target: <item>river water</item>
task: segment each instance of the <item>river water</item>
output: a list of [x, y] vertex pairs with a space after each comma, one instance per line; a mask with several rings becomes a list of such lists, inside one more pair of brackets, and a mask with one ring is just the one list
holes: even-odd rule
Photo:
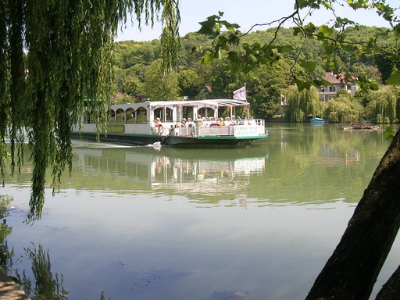
[[[6, 176], [6, 185], [0, 191], [0, 195], [14, 196], [13, 206], [6, 220], [13, 232], [7, 238], [8, 246], [14, 248], [13, 268], [33, 279], [31, 263], [23, 249], [41, 246], [49, 252], [52, 272], [64, 276], [63, 288], [68, 291], [70, 300], [99, 299], [103, 290], [106, 299], [270, 299], [275, 300], [304, 299], [317, 276], [337, 244], [376, 167], [389, 145], [380, 132], [343, 131], [333, 124], [314, 126], [310, 124], [268, 124], [269, 137], [246, 148], [186, 149], [163, 147], [159, 150], [148, 147], [131, 147], [75, 141], [72, 176], [63, 176], [60, 192], [53, 196], [48, 188], [42, 219], [31, 225], [23, 223], [28, 208], [31, 165], [26, 162], [19, 175]], [[373, 295], [397, 267], [400, 260], [400, 244], [397, 240], [378, 279]]]

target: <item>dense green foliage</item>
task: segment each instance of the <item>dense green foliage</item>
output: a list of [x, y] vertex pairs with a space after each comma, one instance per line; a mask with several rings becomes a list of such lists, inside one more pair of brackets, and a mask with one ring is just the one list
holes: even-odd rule
[[364, 116], [364, 110], [363, 106], [350, 95], [342, 95], [330, 101], [329, 100], [327, 109], [325, 113], [330, 122], [358, 122], [362, 120]]
[[311, 117], [321, 117], [329, 120], [329, 122], [337, 123], [346, 122], [359, 122], [366, 119], [376, 123], [395, 123], [399, 121], [400, 92], [398, 87], [388, 86], [382, 86], [379, 90], [368, 93], [364, 95], [362, 94], [354, 96], [345, 90], [339, 90], [336, 94], [336, 98], [326, 102], [319, 102], [318, 97], [317, 90], [312, 87], [308, 90], [299, 91], [295, 86], [291, 86], [284, 94], [287, 100], [287, 106], [285, 112], [285, 119], [290, 122], [305, 122]]
[[[286, 120], [294, 122], [303, 122], [310, 116], [325, 116], [333, 122], [345, 122], [365, 116], [375, 122], [395, 122], [397, 117], [379, 118], [371, 103], [367, 110], [366, 107], [375, 93], [369, 89], [357, 91], [357, 98], [363, 102], [364, 108], [352, 97], [342, 97], [329, 105], [325, 103], [319, 103], [316, 88], [312, 89], [299, 96], [295, 90], [288, 88], [295, 83], [292, 76], [302, 80], [312, 80], [323, 77], [327, 71], [331, 70], [331, 58], [324, 50], [323, 44], [318, 39], [306, 39], [301, 35], [294, 36], [295, 28], [280, 28], [274, 43], [279, 46], [288, 45], [287, 51], [279, 54], [280, 59], [269, 65], [263, 64], [245, 73], [235, 72], [227, 56], [222, 55], [220, 59], [204, 63], [202, 55], [207, 54], [212, 47], [212, 38], [196, 33], [190, 33], [181, 39], [181, 48], [176, 69], [179, 81], [167, 80], [171, 75], [165, 76], [160, 68], [156, 70], [151, 66], [160, 56], [160, 44], [158, 40], [143, 42], [126, 41], [114, 44], [116, 83], [113, 90], [115, 94], [120, 93], [126, 95], [119, 101], [125, 101], [129, 98], [144, 97], [154, 100], [164, 99], [182, 99], [185, 95], [190, 99], [215, 98], [231, 98], [233, 91], [246, 84], [248, 99], [251, 103], [252, 114], [262, 118], [267, 118], [279, 113], [281, 96], [289, 93], [288, 106], [286, 112]], [[390, 59], [397, 42], [394, 35], [388, 34], [384, 28], [360, 26], [352, 26], [343, 31], [350, 42], [367, 43], [370, 36], [377, 35], [376, 46], [383, 50], [376, 55], [372, 52], [353, 51], [349, 52], [339, 49], [334, 57], [336, 71], [350, 73], [355, 77], [383, 83], [393, 71], [394, 62]], [[244, 50], [244, 44], [266, 43], [275, 37], [276, 27], [263, 31], [259, 30], [245, 35], [236, 47]], [[299, 67], [307, 64], [306, 61], [316, 61], [316, 68], [312, 71]], [[170, 83], [168, 88], [162, 87], [163, 77]], [[153, 68], [151, 77], [145, 75], [149, 68]], [[173, 89], [174, 93], [167, 95], [162, 92]], [[390, 70], [389, 75], [384, 72], [385, 68]], [[159, 93], [154, 92], [158, 85]]]
[[[236, 72], [229, 59], [229, 55], [222, 55], [218, 62], [212, 61], [208, 64], [204, 64], [204, 57], [212, 48], [212, 39], [198, 33], [190, 33], [181, 39], [182, 48], [179, 53], [176, 69], [180, 78], [179, 82], [180, 96], [187, 96], [191, 99], [197, 99], [203, 97], [231, 97], [231, 92], [245, 83], [249, 84], [250, 72], [259, 72], [257, 68], [247, 71], [245, 75]], [[294, 35], [296, 28], [280, 28], [274, 41], [277, 47], [287, 46], [281, 54], [270, 53], [279, 63], [283, 61], [289, 66], [282, 70], [282, 64], [259, 64], [264, 71], [268, 69], [269, 77], [285, 78], [285, 83], [272, 83], [274, 90], [272, 94], [261, 95], [261, 98], [269, 97], [270, 101], [276, 101], [280, 96], [281, 90], [277, 91], [277, 86], [284, 89], [295, 82], [294, 77], [300, 80], [312, 80], [323, 77], [326, 72], [332, 70], [332, 59], [325, 51], [321, 41], [314, 39], [307, 39], [299, 35]], [[383, 82], [391, 75], [393, 64], [387, 52], [396, 46], [397, 41], [394, 35], [389, 33], [383, 28], [360, 26], [346, 28], [345, 32], [349, 41], [367, 43], [371, 35], [377, 36], [376, 45], [384, 50], [376, 55], [372, 52], [353, 51], [349, 52], [342, 50], [337, 52], [334, 58], [335, 62], [334, 67], [334, 72], [347, 72], [358, 78], [364, 78], [379, 82]], [[147, 94], [144, 86], [138, 89], [128, 89], [126, 83], [134, 80], [143, 84], [145, 71], [153, 61], [160, 58], [160, 44], [158, 40], [147, 42], [140, 42], [128, 41], [116, 43], [114, 48], [115, 58], [115, 78], [114, 93], [124, 93], [134, 97], [139, 94]], [[263, 31], [259, 30], [243, 36], [241, 43], [236, 46], [241, 51], [246, 51], [246, 45], [258, 43], [262, 44], [274, 38], [277, 28], [271, 28]], [[264, 82], [259, 82], [255, 90], [259, 91], [269, 89], [271, 84]], [[307, 61], [315, 61], [315, 67], [312, 71], [298, 67], [308, 66]], [[390, 67], [389, 75], [383, 74], [384, 64], [377, 64], [382, 61], [386, 62]], [[212, 86], [213, 94], [204, 94], [205, 85]], [[259, 99], [260, 93], [253, 95], [254, 90], [249, 90], [249, 96], [255, 96]], [[225, 87], [230, 84], [229, 90]]]
[[297, 87], [293, 86], [288, 89], [289, 90], [285, 93], [286, 95], [288, 104], [285, 113], [285, 120], [292, 122], [302, 122], [307, 121], [307, 117], [310, 115], [316, 117], [324, 117], [323, 110], [324, 103], [321, 103], [319, 100], [316, 88], [314, 87], [300, 91], [298, 91]]
[[378, 91], [376, 91], [366, 96], [366, 102], [368, 103], [366, 107], [366, 112], [367, 118], [377, 123], [394, 123], [398, 121], [399, 108], [400, 102], [400, 92], [398, 87], [383, 87]]

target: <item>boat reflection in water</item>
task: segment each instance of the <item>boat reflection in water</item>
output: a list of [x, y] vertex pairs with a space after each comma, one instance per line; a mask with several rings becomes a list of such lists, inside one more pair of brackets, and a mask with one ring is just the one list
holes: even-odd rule
[[[245, 205], [251, 176], [256, 176], [264, 173], [268, 156], [262, 148], [253, 147], [249, 148], [205, 149], [176, 149], [168, 147], [162, 147], [159, 152], [151, 147], [127, 147], [105, 144], [89, 144], [81, 141], [74, 144], [74, 154], [73, 173], [79, 177], [79, 173], [83, 173], [82, 180], [87, 180], [89, 185], [97, 184], [93, 189], [102, 189], [113, 190], [118, 193], [123, 193], [128, 191], [145, 192], [165, 192], [185, 195], [189, 198], [201, 202], [208, 203], [223, 199], [231, 200], [236, 199], [240, 205]], [[112, 177], [114, 180], [93, 180], [93, 176], [102, 177]], [[104, 187], [98, 186], [104, 182]]]

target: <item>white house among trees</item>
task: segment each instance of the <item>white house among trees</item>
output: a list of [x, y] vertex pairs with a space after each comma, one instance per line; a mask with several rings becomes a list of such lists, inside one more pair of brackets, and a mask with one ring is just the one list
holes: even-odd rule
[[319, 100], [322, 102], [326, 102], [335, 98], [336, 98], [336, 94], [340, 89], [344, 89], [348, 91], [348, 93], [352, 93], [354, 95], [358, 87], [355, 83], [355, 82], [350, 81], [346, 81], [344, 73], [336, 74], [332, 72], [326, 72], [326, 73], [323, 79], [329, 82], [331, 84], [327, 86], [321, 86], [319, 90], [318, 89]]

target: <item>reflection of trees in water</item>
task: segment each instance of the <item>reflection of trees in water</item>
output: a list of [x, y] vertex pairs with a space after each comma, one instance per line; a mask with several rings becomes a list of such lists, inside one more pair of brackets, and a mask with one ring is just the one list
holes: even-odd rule
[[[32, 300], [66, 300], [69, 293], [63, 286], [64, 276], [51, 272], [51, 267], [49, 250], [44, 250], [43, 246], [39, 244], [38, 249], [33, 242], [32, 247], [24, 248], [25, 254], [31, 261], [34, 280], [28, 278], [24, 269], [21, 274], [13, 267], [15, 263], [13, 262], [14, 252], [13, 247], [10, 252], [7, 242], [7, 237], [12, 233], [12, 227], [8, 226], [6, 222], [6, 218], [9, 214], [9, 210], [8, 208], [13, 199], [12, 197], [5, 195], [0, 195], [0, 268], [7, 273], [9, 277], [19, 284], [26, 294], [30, 296]], [[100, 300], [105, 300], [104, 292], [102, 292], [100, 296]]]
[[[22, 276], [13, 267], [14, 248], [9, 249], [7, 242], [7, 237], [11, 234], [12, 228], [6, 224], [6, 218], [9, 214], [8, 207], [13, 199], [12, 197], [5, 195], [0, 195], [0, 220], [2, 221], [0, 225], [0, 267], [15, 281], [21, 285], [21, 287], [27, 295], [32, 295], [31, 299], [56, 300], [66, 300], [69, 292], [64, 289], [63, 284], [63, 275], [53, 274], [51, 268], [49, 250], [45, 251], [41, 245], [39, 245], [38, 250], [32, 242], [33, 248], [28, 248], [24, 249], [27, 256], [31, 261], [35, 284], [35, 288], [32, 288], [32, 280], [26, 276], [25, 270], [23, 271]], [[16, 277], [11, 276], [14, 272]]]
[[14, 255], [13, 247], [10, 252], [8, 247], [7, 240], [8, 235], [12, 233], [12, 228], [7, 225], [5, 219], [8, 215], [7, 205], [9, 205], [13, 198], [9, 196], [5, 195], [0, 195], [0, 219], [2, 222], [0, 225], [0, 266], [5, 272], [9, 271], [12, 265], [12, 258]]
[[63, 275], [59, 275], [58, 273], [53, 274], [51, 271], [51, 267], [49, 250], [45, 251], [42, 245], [39, 244], [38, 249], [32, 242], [32, 248], [24, 248], [26, 255], [31, 260], [32, 266], [32, 271], [35, 281], [35, 287], [32, 289], [32, 280], [26, 276], [25, 269], [23, 272], [22, 276], [16, 271], [17, 277], [21, 283], [22, 288], [26, 294], [31, 295], [32, 299], [37, 299], [66, 300], [69, 293], [63, 286]]

